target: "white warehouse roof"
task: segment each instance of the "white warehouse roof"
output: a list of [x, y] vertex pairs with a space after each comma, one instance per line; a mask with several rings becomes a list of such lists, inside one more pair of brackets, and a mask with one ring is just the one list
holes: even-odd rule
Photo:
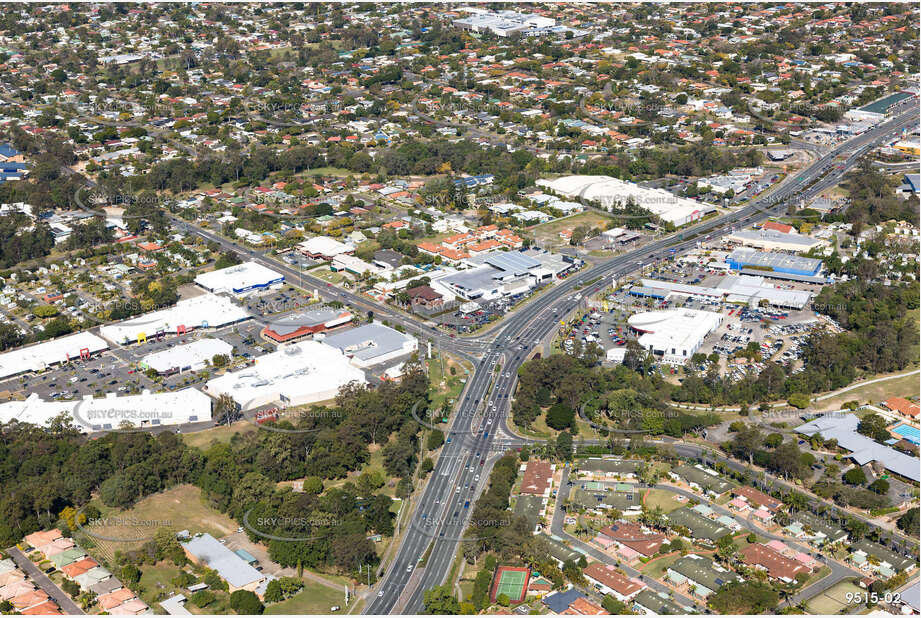
[[152, 312], [121, 322], [101, 327], [100, 334], [106, 339], [121, 344], [136, 342], [141, 334], [149, 337], [161, 332], [165, 334], [176, 334], [180, 326], [186, 329], [217, 327], [241, 321], [250, 317], [248, 313], [228, 298], [209, 293], [177, 302], [175, 306]]
[[579, 197], [599, 203], [603, 207], [609, 209], [616, 205], [622, 205], [630, 201], [654, 214], [663, 220], [677, 226], [683, 225], [699, 219], [705, 214], [715, 210], [715, 206], [675, 195], [662, 189], [649, 189], [608, 176], [573, 175], [550, 180], [539, 179], [536, 184], [550, 189], [560, 194], [570, 197]]
[[316, 236], [308, 239], [298, 244], [298, 248], [304, 253], [323, 256], [331, 259], [337, 255], [351, 252], [354, 247], [325, 236]]
[[280, 347], [276, 352], [258, 357], [255, 364], [243, 370], [225, 374], [209, 381], [206, 386], [207, 392], [216, 398], [223, 393], [229, 395], [246, 410], [252, 409], [278, 401], [292, 405], [298, 405], [333, 399], [342, 386], [354, 381], [365, 383], [364, 373], [350, 363], [348, 358], [337, 349], [316, 341], [305, 341]]
[[642, 312], [629, 317], [628, 324], [633, 328], [644, 333], [637, 339], [643, 348], [669, 356], [689, 357], [697, 351], [705, 337], [720, 325], [722, 318], [721, 313], [677, 308], [658, 311]]
[[173, 347], [145, 356], [141, 362], [144, 366], [153, 369], [159, 373], [165, 373], [175, 370], [181, 371], [187, 369], [197, 370], [203, 367], [217, 355], [224, 355], [229, 357], [232, 353], [233, 346], [221, 340], [212, 338], [204, 338], [187, 344]]
[[374, 322], [328, 336], [323, 340], [326, 345], [334, 347], [352, 359], [352, 363], [360, 367], [365, 367], [385, 362], [406, 354], [410, 354], [417, 350], [418, 342], [416, 338], [379, 323]]
[[65, 413], [74, 419], [74, 424], [88, 432], [118, 429], [124, 421], [135, 427], [181, 424], [211, 420], [212, 401], [208, 396], [193, 388], [187, 389], [161, 393], [145, 392], [141, 394], [118, 397], [113, 393], [98, 399], [88, 396], [82, 400], [68, 401], [44, 401], [35, 392], [24, 401], [12, 401], [0, 404], [0, 422], [9, 422], [14, 420], [46, 427], [53, 418]]
[[720, 280], [716, 287], [710, 287], [641, 278], [641, 286], [652, 290], [668, 292], [665, 296], [673, 294], [698, 297], [721, 298], [726, 297], [727, 302], [736, 303], [758, 304], [761, 299], [765, 299], [773, 306], [803, 309], [809, 302], [813, 294], [808, 291], [783, 289], [767, 284], [762, 276], [730, 275]]
[[211, 292], [222, 293], [244, 294], [254, 290], [266, 288], [284, 281], [284, 275], [261, 264], [254, 261], [248, 261], [240, 264], [201, 274], [195, 277], [194, 282]]
[[0, 379], [28, 371], [39, 371], [51, 365], [66, 362], [70, 359], [79, 358], [83, 349], [92, 354], [105, 350], [109, 347], [106, 341], [90, 332], [85, 331], [13, 350], [0, 355]]

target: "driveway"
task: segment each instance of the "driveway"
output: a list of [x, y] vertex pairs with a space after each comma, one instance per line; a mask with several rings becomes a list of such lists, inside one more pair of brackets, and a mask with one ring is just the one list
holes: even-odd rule
[[43, 590], [57, 603], [66, 614], [71, 615], [84, 615], [85, 613], [70, 597], [43, 573], [16, 547], [12, 547], [6, 550], [20, 569], [26, 573], [35, 585], [39, 586]]

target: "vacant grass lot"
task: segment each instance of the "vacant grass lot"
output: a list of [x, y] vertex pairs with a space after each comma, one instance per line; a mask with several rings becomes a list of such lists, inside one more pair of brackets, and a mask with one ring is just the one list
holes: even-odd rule
[[[430, 385], [430, 409], [439, 411], [445, 403], [454, 404], [462, 391], [466, 381], [469, 377], [469, 363], [462, 363], [455, 358], [445, 354], [443, 363], [439, 358], [437, 354], [433, 349], [433, 358], [427, 361]], [[444, 364], [444, 372], [441, 371]]]
[[244, 420], [235, 422], [231, 427], [225, 425], [208, 429], [203, 431], [181, 434], [183, 440], [188, 446], [198, 448], [204, 451], [214, 444], [224, 444], [229, 443], [232, 437], [238, 433], [242, 434], [257, 430], [255, 425]]
[[666, 570], [682, 556], [678, 553], [668, 555], [654, 559], [638, 568], [643, 574], [654, 579], [661, 579], [664, 575]]
[[581, 225], [586, 225], [606, 229], [611, 218], [593, 211], [587, 211], [530, 227], [528, 231], [533, 235], [535, 239], [541, 241], [541, 246], [549, 249], [568, 245], [568, 240], [562, 239], [559, 235], [562, 230], [571, 230]]
[[180, 485], [169, 490], [147, 497], [128, 510], [113, 509], [105, 506], [97, 499], [92, 502], [100, 511], [104, 520], [101, 524], [85, 528], [96, 545], [92, 552], [112, 564], [115, 552], [136, 549], [153, 537], [157, 529], [163, 527], [176, 532], [186, 529], [193, 533], [208, 532], [218, 538], [233, 532], [239, 527], [231, 518], [212, 509], [202, 502], [200, 489], [191, 485]]
[[817, 411], [839, 410], [845, 402], [858, 401], [861, 405], [869, 402], [876, 404], [891, 397], [900, 397], [911, 398], [919, 395], [919, 385], [918, 374], [914, 374], [860, 387], [850, 390], [839, 395], [812, 403], [811, 407]]
[[[270, 605], [266, 607], [265, 614], [282, 615], [339, 614], [344, 614], [344, 590], [331, 588], [308, 580], [304, 582], [306, 586], [296, 595], [280, 603]], [[343, 608], [335, 612], [330, 611], [333, 606], [339, 606]]]
[[681, 503], [674, 499], [676, 495], [666, 490], [656, 489], [652, 489], [646, 494], [644, 504], [650, 509], [657, 507], [661, 508], [664, 513], [668, 513], [677, 509], [687, 503]]

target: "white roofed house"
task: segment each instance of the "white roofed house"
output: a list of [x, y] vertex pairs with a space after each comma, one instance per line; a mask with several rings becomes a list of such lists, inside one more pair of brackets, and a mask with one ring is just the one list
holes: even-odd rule
[[299, 251], [309, 257], [326, 261], [330, 261], [338, 255], [343, 254], [351, 253], [355, 250], [351, 245], [343, 243], [331, 238], [323, 236], [319, 236], [305, 240], [297, 245]]

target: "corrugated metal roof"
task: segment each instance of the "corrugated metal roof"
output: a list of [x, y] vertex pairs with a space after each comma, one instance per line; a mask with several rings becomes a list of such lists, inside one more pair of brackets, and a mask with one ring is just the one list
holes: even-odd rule
[[796, 428], [797, 433], [811, 436], [818, 433], [825, 439], [837, 439], [838, 445], [851, 451], [851, 456], [860, 466], [872, 461], [878, 461], [888, 470], [915, 481], [921, 481], [921, 468], [919, 458], [910, 456], [877, 442], [857, 432], [859, 418], [853, 414], [843, 414], [839, 412], [826, 415]]

